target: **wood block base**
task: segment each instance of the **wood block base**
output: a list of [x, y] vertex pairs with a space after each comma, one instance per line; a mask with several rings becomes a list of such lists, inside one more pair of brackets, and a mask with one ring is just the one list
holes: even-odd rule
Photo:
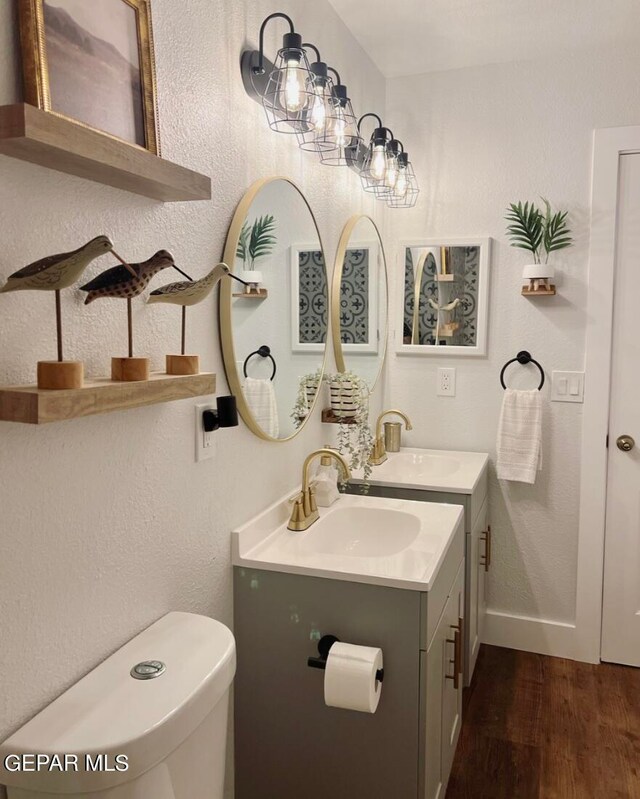
[[170, 375], [195, 375], [200, 373], [200, 364], [198, 355], [166, 355], [166, 373]]
[[39, 389], [53, 390], [78, 389], [83, 387], [84, 379], [84, 371], [83, 362], [77, 361], [42, 361], [37, 363], [37, 385]]
[[131, 357], [114, 357], [112, 360], [111, 376], [113, 381], [124, 382], [128, 382], [145, 381], [149, 379], [150, 371], [149, 362], [149, 358]]

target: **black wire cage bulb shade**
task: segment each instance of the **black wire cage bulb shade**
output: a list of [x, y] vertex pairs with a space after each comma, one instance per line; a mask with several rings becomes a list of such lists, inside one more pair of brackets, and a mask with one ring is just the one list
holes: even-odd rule
[[358, 129], [356, 117], [345, 85], [341, 82], [339, 74], [333, 69], [338, 82], [334, 85], [332, 111], [328, 118], [323, 140], [328, 145], [320, 151], [320, 157], [321, 163], [331, 166], [354, 166], [357, 162], [358, 154], [361, 150], [363, 143]]
[[378, 195], [386, 193], [390, 190], [389, 178], [392, 170], [392, 166], [396, 160], [396, 155], [389, 145], [394, 140], [392, 132], [387, 128], [380, 126], [374, 130], [364, 157], [360, 174], [363, 187], [365, 191]]
[[333, 98], [334, 86], [332, 78], [328, 74], [330, 68], [322, 60], [319, 52], [315, 45], [304, 43], [302, 48], [315, 50], [316, 60], [310, 64], [312, 79], [308, 89], [312, 92], [312, 99], [304, 110], [300, 124], [296, 132], [299, 146], [303, 150], [313, 152], [319, 152], [332, 146], [325, 138], [329, 118], [333, 110]]
[[398, 156], [398, 169], [397, 176], [393, 190], [384, 196], [390, 208], [410, 208], [416, 205], [419, 193], [419, 189], [416, 177], [412, 165], [406, 152], [401, 152]]
[[[291, 18], [283, 13], [277, 12], [270, 15], [263, 21], [260, 31], [260, 51], [248, 51], [243, 54], [241, 65], [245, 87], [250, 95], [260, 99], [264, 108], [269, 126], [277, 133], [296, 134], [306, 123], [307, 109], [311, 107], [315, 95], [313, 91], [314, 77], [304, 49], [301, 35], [296, 32]], [[264, 34], [267, 23], [276, 18], [286, 19], [290, 31], [284, 35], [282, 46], [278, 52], [274, 63], [269, 62], [264, 55]]]

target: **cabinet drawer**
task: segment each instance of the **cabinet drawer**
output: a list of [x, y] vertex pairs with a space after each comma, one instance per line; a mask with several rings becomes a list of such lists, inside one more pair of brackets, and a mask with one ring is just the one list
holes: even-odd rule
[[444, 561], [441, 566], [437, 577], [430, 591], [421, 594], [420, 649], [424, 650], [428, 649], [449, 596], [462, 561], [465, 555], [464, 515], [460, 520]]

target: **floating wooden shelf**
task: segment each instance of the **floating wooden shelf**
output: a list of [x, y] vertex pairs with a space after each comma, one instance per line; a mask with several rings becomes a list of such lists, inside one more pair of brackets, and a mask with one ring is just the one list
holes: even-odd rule
[[523, 296], [531, 297], [542, 296], [552, 296], [556, 295], [556, 289], [555, 285], [551, 285], [549, 289], [544, 288], [540, 288], [536, 290], [530, 289], [524, 285], [521, 292]]
[[326, 408], [322, 410], [321, 419], [323, 423], [342, 424], [355, 424], [357, 420], [353, 417], [337, 417], [331, 408]]
[[256, 292], [249, 293], [245, 292], [233, 293], [233, 298], [254, 299], [259, 300], [264, 299], [268, 297], [268, 289], [260, 289]]
[[142, 148], [126, 144], [111, 137], [27, 104], [0, 106], [0, 153], [49, 168], [165, 202], [204, 200], [211, 199], [211, 179], [206, 176], [165, 160]]
[[148, 381], [130, 382], [116, 382], [106, 379], [87, 381], [83, 388], [63, 390], [43, 390], [33, 386], [0, 388], [0, 421], [18, 422], [30, 424], [42, 424], [98, 414], [106, 413], [183, 399], [214, 394], [216, 387], [216, 375], [211, 373], [183, 376], [175, 376], [162, 373], [153, 373]]

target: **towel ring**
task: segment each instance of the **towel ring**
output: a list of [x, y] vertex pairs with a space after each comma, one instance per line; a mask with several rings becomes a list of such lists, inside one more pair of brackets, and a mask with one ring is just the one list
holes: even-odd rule
[[507, 368], [512, 364], [517, 362], [524, 365], [532, 363], [540, 370], [541, 380], [538, 390], [540, 391], [543, 387], [545, 383], [545, 374], [542, 367], [531, 355], [528, 351], [520, 351], [515, 358], [508, 361], [503, 367], [500, 374], [500, 382], [505, 391], [507, 387], [504, 380], [504, 376]]
[[244, 376], [248, 378], [247, 371], [247, 364], [251, 358], [257, 355], [263, 358], [268, 358], [271, 360], [273, 367], [273, 371], [270, 380], [273, 381], [276, 374], [277, 368], [275, 360], [271, 354], [270, 346], [262, 345], [259, 349], [249, 354], [244, 362], [243, 369]]

